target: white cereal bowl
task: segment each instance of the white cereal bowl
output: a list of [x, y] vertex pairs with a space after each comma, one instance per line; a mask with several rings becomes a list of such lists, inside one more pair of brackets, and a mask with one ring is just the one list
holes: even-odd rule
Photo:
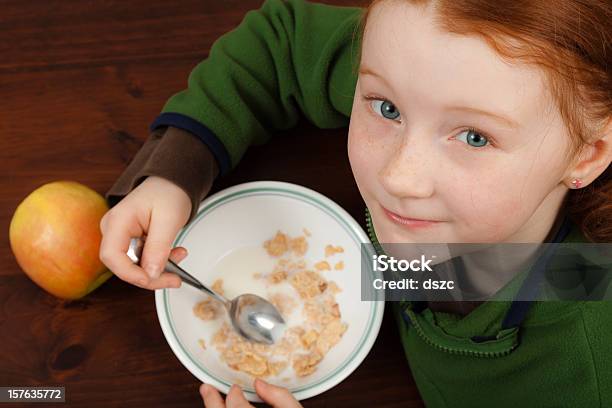
[[[202, 202], [197, 215], [177, 236], [173, 245], [186, 247], [189, 254], [180, 264], [204, 283], [211, 284], [216, 277], [214, 267], [225, 256], [240, 248], [259, 246], [279, 230], [291, 236], [303, 235], [304, 227], [310, 232], [308, 251], [304, 257], [310, 265], [324, 258], [324, 249], [327, 244], [343, 246], [344, 253], [334, 255], [344, 262], [344, 269], [322, 272], [326, 279], [336, 282], [342, 291], [336, 295], [343, 321], [349, 326], [339, 342], [327, 353], [315, 372], [305, 377], [267, 378], [270, 382], [288, 388], [298, 400], [309, 398], [332, 388], [353, 372], [366, 357], [377, 337], [383, 317], [384, 307], [383, 301], [361, 301], [361, 243], [370, 243], [366, 234], [359, 225], [345, 210], [328, 198], [310, 189], [290, 183], [271, 181], [259, 181], [232, 186], [209, 197]], [[172, 350], [184, 366], [201, 381], [212, 385], [226, 394], [233, 383], [239, 383], [249, 401], [260, 401], [252, 386], [253, 377], [231, 369], [220, 360], [220, 355], [211, 344], [211, 338], [221, 322], [204, 322], [194, 315], [193, 306], [207, 296], [184, 283], [181, 288], [157, 290], [155, 294], [157, 312], [162, 330]], [[207, 347], [201, 347], [198, 339], [203, 339]], [[381, 274], [368, 267], [371, 275]]]

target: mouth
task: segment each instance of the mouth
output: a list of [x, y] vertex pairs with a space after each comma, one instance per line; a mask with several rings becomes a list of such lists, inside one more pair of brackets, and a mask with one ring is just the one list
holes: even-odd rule
[[402, 216], [387, 209], [381, 205], [381, 207], [389, 220], [405, 228], [413, 229], [418, 228], [424, 228], [431, 227], [435, 225], [439, 224], [443, 221], [432, 220], [426, 219], [410, 218]]

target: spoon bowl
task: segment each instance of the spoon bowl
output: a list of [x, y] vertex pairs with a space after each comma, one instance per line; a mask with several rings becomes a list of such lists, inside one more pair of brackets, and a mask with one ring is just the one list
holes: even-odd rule
[[[177, 274], [182, 281], [207, 294], [222, 304], [228, 312], [233, 327], [237, 333], [247, 340], [268, 345], [274, 344], [281, 339], [286, 328], [286, 323], [275, 306], [265, 299], [254, 294], [243, 294], [230, 300], [211, 289], [171, 260], [169, 258], [165, 267], [165, 271]], [[127, 253], [128, 257], [139, 266], [144, 245], [144, 238], [132, 238]]]

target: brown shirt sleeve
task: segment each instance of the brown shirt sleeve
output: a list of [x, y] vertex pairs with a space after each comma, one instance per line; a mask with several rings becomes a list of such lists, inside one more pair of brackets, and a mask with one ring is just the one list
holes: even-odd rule
[[124, 171], [104, 196], [111, 207], [115, 205], [125, 196], [140, 184], [147, 176], [156, 176], [164, 178], [174, 183], [183, 189], [191, 199], [192, 207], [188, 223], [192, 220], [197, 212], [200, 203], [209, 191], [219, 171], [216, 160], [206, 145], [191, 133], [174, 127], [156, 129], [148, 138]]

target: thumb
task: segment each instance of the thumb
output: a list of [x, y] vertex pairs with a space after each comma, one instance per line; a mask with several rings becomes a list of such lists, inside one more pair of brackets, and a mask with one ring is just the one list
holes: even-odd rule
[[287, 389], [270, 384], [260, 379], [255, 379], [255, 389], [260, 398], [265, 402], [275, 408], [302, 408], [302, 406]]
[[165, 268], [168, 259], [172, 248], [172, 244], [180, 228], [179, 224], [174, 222], [170, 219], [157, 219], [152, 215], [143, 250], [141, 265], [152, 279], [158, 278]]

